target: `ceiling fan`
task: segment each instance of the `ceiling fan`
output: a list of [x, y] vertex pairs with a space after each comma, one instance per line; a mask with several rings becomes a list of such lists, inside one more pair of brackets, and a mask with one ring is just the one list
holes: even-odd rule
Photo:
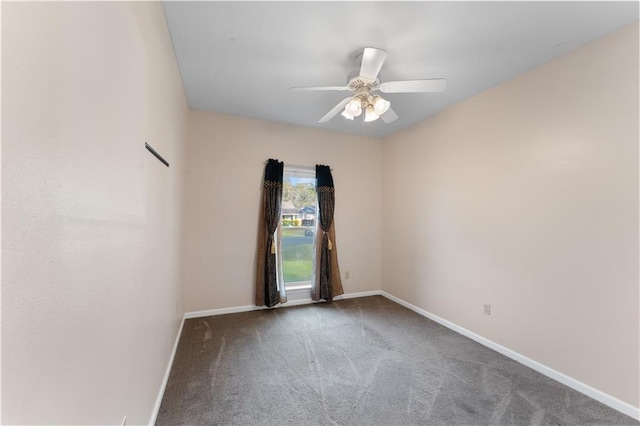
[[395, 121], [399, 116], [391, 109], [390, 102], [374, 92], [391, 93], [433, 93], [445, 91], [447, 84], [447, 79], [431, 79], [396, 81], [380, 82], [379, 73], [387, 57], [387, 52], [378, 48], [366, 47], [362, 54], [357, 55], [356, 60], [360, 60], [360, 69], [350, 74], [346, 86], [326, 86], [292, 87], [288, 90], [297, 91], [349, 91], [354, 93], [341, 101], [317, 122], [324, 123], [330, 120], [342, 110], [342, 116], [347, 119], [352, 120], [364, 112], [364, 122], [371, 122], [381, 118], [386, 124]]

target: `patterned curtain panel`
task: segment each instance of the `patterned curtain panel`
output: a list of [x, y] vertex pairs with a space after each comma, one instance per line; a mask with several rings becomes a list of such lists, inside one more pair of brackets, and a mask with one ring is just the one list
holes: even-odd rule
[[338, 263], [335, 235], [334, 213], [335, 203], [335, 193], [333, 180], [330, 167], [322, 165], [316, 165], [316, 172], [317, 186], [316, 186], [319, 210], [319, 224], [322, 231], [318, 236], [316, 242], [317, 254], [316, 282], [312, 290], [312, 300], [318, 300], [324, 299], [330, 301], [336, 296], [343, 294], [343, 290]]
[[[287, 301], [280, 295], [278, 283], [277, 245], [275, 235], [281, 215], [283, 172], [283, 163], [269, 158], [265, 170], [262, 201], [260, 217], [257, 254], [256, 287], [255, 303], [258, 307], [264, 305], [271, 307], [282, 301]], [[285, 290], [282, 285], [280, 291]]]

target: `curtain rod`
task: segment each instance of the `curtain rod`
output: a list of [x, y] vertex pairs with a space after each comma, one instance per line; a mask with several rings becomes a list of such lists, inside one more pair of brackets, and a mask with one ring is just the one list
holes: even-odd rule
[[[286, 167], [302, 169], [315, 170], [315, 164], [314, 166], [302, 165], [292, 164], [284, 162], [284, 166]], [[268, 164], [268, 160], [264, 162], [265, 165]], [[333, 168], [330, 168], [330, 171], [333, 171]]]
[[145, 141], [145, 146], [148, 151], [152, 153], [155, 157], [165, 165], [168, 167], [169, 167], [169, 163], [152, 147], [146, 142]]

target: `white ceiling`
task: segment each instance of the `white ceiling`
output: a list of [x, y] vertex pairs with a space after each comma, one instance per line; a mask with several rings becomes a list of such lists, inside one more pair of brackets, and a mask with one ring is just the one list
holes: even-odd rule
[[[638, 2], [199, 2], [177, 1], [163, 4], [176, 55], [190, 107], [196, 109], [377, 137], [384, 137], [567, 52], [637, 20], [639, 12]], [[319, 120], [349, 92], [289, 92], [290, 86], [345, 85], [348, 72], [358, 68], [354, 56], [368, 46], [388, 50], [388, 57], [380, 73], [381, 81], [433, 78], [448, 79], [447, 92], [434, 94], [385, 94], [400, 119], [387, 125], [381, 120], [364, 124], [360, 117], [351, 122], [338, 115], [326, 124], [317, 124]]]

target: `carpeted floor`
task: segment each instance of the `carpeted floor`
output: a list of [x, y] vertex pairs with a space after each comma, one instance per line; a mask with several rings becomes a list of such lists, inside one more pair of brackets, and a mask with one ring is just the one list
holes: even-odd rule
[[374, 296], [312, 305], [199, 318], [186, 320], [156, 425], [200, 425], [223, 424], [252, 425], [401, 425], [418, 424], [441, 425], [537, 425], [594, 424], [639, 425], [636, 421], [477, 343], [380, 296]]

